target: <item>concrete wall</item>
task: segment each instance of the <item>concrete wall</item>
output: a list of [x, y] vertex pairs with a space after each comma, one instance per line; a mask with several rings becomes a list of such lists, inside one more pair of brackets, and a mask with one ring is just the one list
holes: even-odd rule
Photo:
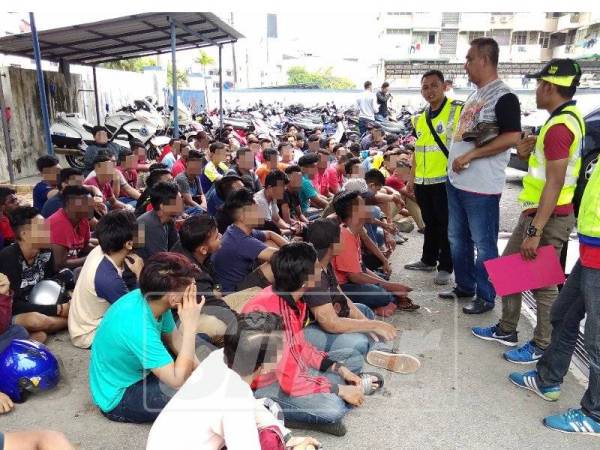
[[[38, 156], [46, 152], [44, 140], [37, 81], [35, 71], [21, 68], [10, 67], [0, 69], [1, 78], [3, 86], [5, 105], [11, 109], [12, 115], [9, 125], [12, 148], [12, 156], [15, 178], [18, 179], [38, 174], [34, 163]], [[67, 84], [63, 75], [56, 72], [45, 72], [44, 77], [50, 117], [57, 111], [79, 111], [79, 106], [77, 100], [77, 89], [81, 82], [80, 75], [71, 75], [71, 83]], [[4, 182], [9, 180], [7, 158], [4, 137], [0, 135], [0, 181]]]

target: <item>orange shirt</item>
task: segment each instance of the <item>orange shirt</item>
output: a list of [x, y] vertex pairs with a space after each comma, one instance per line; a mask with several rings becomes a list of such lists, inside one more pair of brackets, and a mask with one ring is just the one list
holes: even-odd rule
[[[255, 172], [260, 181], [263, 186], [264, 187], [267, 174], [272, 170], [267, 167], [267, 165], [263, 163], [257, 168]], [[278, 170], [283, 171], [288, 167], [288, 164], [282, 163], [278, 163], [277, 168]]]
[[363, 271], [362, 267], [361, 244], [360, 236], [353, 234], [345, 225], [341, 225], [340, 230], [340, 237], [341, 253], [332, 258], [332, 265], [339, 284], [342, 285], [349, 282], [348, 274], [353, 273], [359, 273]]

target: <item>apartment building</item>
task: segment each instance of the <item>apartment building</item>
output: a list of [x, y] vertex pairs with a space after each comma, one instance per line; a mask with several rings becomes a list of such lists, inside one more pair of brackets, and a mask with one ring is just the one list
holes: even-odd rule
[[501, 12], [477, 13], [428, 13], [406, 12], [385, 12], [378, 15], [379, 38], [381, 43], [380, 55], [382, 62], [387, 61], [421, 62], [425, 61], [455, 63], [463, 61], [469, 46], [469, 42], [478, 37], [489, 36], [497, 40], [500, 46], [500, 63], [539, 63], [555, 57], [591, 58], [600, 56], [600, 12], [558, 13], [554, 12], [512, 13]]

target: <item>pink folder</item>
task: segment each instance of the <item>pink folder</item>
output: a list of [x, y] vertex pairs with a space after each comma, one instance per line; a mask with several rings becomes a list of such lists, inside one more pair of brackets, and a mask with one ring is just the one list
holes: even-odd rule
[[537, 256], [533, 261], [526, 261], [522, 258], [520, 253], [505, 256], [484, 262], [486, 269], [498, 295], [502, 296], [555, 285], [563, 283], [565, 279], [564, 274], [555, 250], [552, 246], [538, 247]]

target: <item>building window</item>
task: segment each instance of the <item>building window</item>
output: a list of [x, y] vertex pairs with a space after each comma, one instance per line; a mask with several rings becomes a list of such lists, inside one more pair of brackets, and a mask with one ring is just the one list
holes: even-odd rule
[[227, 77], [231, 77], [232, 75], [232, 71], [230, 70], [228, 70], [225, 72]]
[[387, 29], [386, 30], [386, 34], [390, 35], [395, 34], [402, 34], [406, 33], [406, 30], [393, 28], [389, 28]]
[[512, 37], [512, 44], [515, 45], [526, 45], [527, 43], [527, 32], [525, 31], [519, 31], [517, 32], [513, 32]]
[[528, 40], [527, 44], [530, 45], [536, 45], [539, 41], [539, 37], [540, 33], [536, 31], [530, 31], [528, 34]]
[[550, 44], [550, 32], [541, 32], [540, 35], [539, 40], [539, 44], [541, 47], [546, 49], [549, 48]]
[[435, 32], [429, 32], [428, 35], [428, 44], [431, 45], [432, 45], [436, 43], [436, 39], [437, 33]]
[[468, 32], [468, 41], [471, 42], [476, 39], [481, 38], [486, 36], [486, 33], [482, 31], [470, 31], [472, 32]]

